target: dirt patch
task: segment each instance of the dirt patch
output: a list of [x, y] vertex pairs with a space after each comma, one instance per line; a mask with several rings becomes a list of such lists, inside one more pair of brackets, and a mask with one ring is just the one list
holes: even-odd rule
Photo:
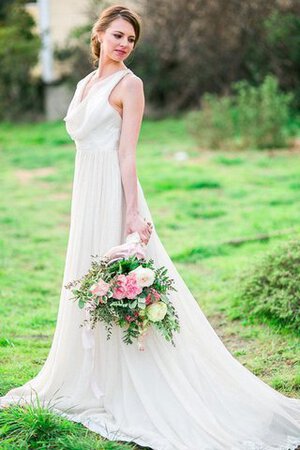
[[[232, 151], [224, 149], [217, 150], [213, 150], [202, 147], [196, 147], [196, 150], [199, 154], [195, 156], [189, 156], [187, 160], [183, 163], [193, 165], [198, 163], [200, 164], [204, 162], [212, 159], [226, 153], [226, 158], [229, 159], [242, 158], [251, 159], [264, 155], [271, 158], [279, 156], [283, 156], [287, 157], [299, 155], [300, 153], [300, 138], [296, 138], [291, 141], [290, 147], [273, 149], [266, 149], [261, 151], [243, 150], [234, 150]], [[174, 159], [174, 154], [171, 154], [169, 159]]]
[[224, 344], [231, 353], [238, 351], [242, 349], [248, 352], [252, 348], [254, 339], [252, 340], [246, 339], [240, 336], [238, 332], [232, 329], [233, 327], [232, 323], [226, 319], [225, 315], [220, 313], [207, 317], [211, 325]]
[[36, 335], [15, 335], [14, 338], [19, 338], [29, 340], [47, 340], [52, 336], [43, 334], [38, 334]]
[[40, 178], [47, 176], [52, 175], [56, 172], [56, 169], [52, 167], [45, 167], [41, 168], [27, 170], [25, 169], [20, 169], [15, 171], [15, 174], [18, 180], [22, 185], [26, 185], [30, 184], [32, 180]]
[[62, 192], [58, 193], [60, 192], [51, 194], [51, 199], [59, 200], [63, 200], [70, 199], [71, 197], [70, 193], [64, 192]]

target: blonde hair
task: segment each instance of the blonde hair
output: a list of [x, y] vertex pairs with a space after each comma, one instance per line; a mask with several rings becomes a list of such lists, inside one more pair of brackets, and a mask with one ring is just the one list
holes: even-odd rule
[[100, 51], [101, 45], [98, 39], [97, 33], [106, 30], [109, 26], [111, 22], [120, 17], [129, 22], [133, 27], [135, 32], [135, 36], [134, 47], [135, 47], [140, 36], [141, 20], [138, 14], [128, 8], [121, 5], [114, 5], [109, 7], [102, 11], [99, 17], [93, 26], [91, 34], [91, 39], [90, 46], [92, 57], [93, 64], [96, 65], [98, 62], [100, 55]]

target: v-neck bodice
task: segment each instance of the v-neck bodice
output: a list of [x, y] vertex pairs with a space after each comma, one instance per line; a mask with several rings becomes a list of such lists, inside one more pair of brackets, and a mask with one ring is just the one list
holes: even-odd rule
[[108, 101], [111, 92], [121, 79], [128, 73], [134, 73], [128, 68], [117, 71], [114, 73], [96, 81], [85, 95], [84, 99], [82, 96], [89, 81], [93, 76], [96, 70], [90, 73], [78, 82], [74, 95], [69, 105], [66, 115], [63, 120], [66, 122], [66, 129], [70, 136], [75, 142], [77, 150], [93, 151], [110, 150], [117, 150], [119, 142], [122, 120], [122, 118], [118, 112]]

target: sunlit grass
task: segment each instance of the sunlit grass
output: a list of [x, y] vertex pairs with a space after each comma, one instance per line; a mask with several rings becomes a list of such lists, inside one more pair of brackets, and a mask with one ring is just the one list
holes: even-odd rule
[[13, 405], [0, 411], [0, 448], [10, 450], [29, 450], [33, 449], [40, 450], [99, 450], [123, 450], [135, 448], [124, 443], [109, 442], [90, 432], [80, 424], [72, 422], [50, 411], [47, 405], [38, 405], [34, 407], [30, 404], [22, 407], [18, 405]]

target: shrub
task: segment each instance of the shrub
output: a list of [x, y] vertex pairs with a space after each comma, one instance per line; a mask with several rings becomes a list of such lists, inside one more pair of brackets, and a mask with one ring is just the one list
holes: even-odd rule
[[273, 76], [268, 75], [260, 86], [255, 87], [244, 81], [238, 82], [234, 84], [233, 88], [236, 93], [235, 99], [237, 114], [237, 132], [240, 137], [242, 147], [270, 148], [271, 147], [282, 147], [288, 144], [284, 131], [284, 127], [286, 126], [289, 119], [289, 107], [292, 100], [292, 94], [287, 94], [280, 92], [277, 79]]
[[232, 140], [234, 137], [234, 113], [232, 105], [232, 99], [229, 97], [223, 97], [219, 98], [213, 94], [205, 93], [202, 98], [201, 103], [202, 108], [201, 111], [193, 111], [187, 115], [187, 123], [189, 131], [200, 141], [201, 145], [209, 148], [216, 149], [221, 147], [226, 148], [232, 147]]
[[204, 94], [201, 104], [201, 110], [187, 115], [187, 124], [189, 130], [201, 144], [215, 149], [220, 147], [225, 148], [280, 148], [288, 145], [288, 135], [284, 132], [290, 117], [289, 108], [293, 97], [291, 93], [287, 94], [280, 92], [277, 79], [269, 74], [264, 80], [262, 84], [256, 87], [245, 81], [241, 81], [233, 84], [232, 89], [233, 95], [219, 98], [213, 94]]
[[238, 283], [237, 294], [234, 301], [234, 305], [241, 314], [250, 318], [255, 318], [266, 319], [276, 324], [281, 328], [286, 328], [300, 333], [300, 240], [294, 239], [274, 249], [259, 259], [255, 265], [250, 269], [243, 272], [238, 278]]

